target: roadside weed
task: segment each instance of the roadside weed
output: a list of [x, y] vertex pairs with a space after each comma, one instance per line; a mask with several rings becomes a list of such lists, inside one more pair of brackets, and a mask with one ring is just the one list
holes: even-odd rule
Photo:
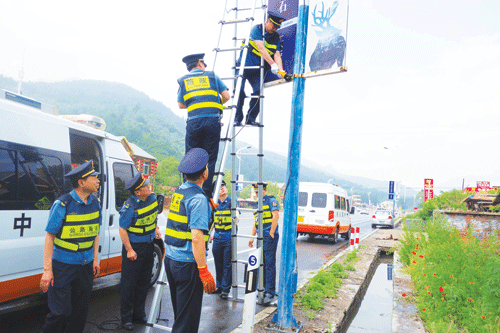
[[458, 230], [449, 226], [445, 218], [439, 214], [426, 221], [424, 233], [421, 225], [411, 228], [405, 226], [403, 238], [398, 249], [401, 260], [411, 275], [415, 290], [414, 301], [419, 311], [419, 315], [424, 321], [430, 332], [474, 332], [483, 333], [500, 332], [499, 324], [500, 312], [500, 262], [499, 249], [500, 244], [498, 238], [493, 236], [485, 240], [481, 241], [470, 233], [465, 237], [460, 234]]

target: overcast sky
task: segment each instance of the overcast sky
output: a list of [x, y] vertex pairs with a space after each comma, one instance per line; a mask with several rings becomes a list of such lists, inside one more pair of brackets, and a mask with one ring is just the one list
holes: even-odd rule
[[[412, 187], [421, 188], [425, 178], [433, 178], [436, 188], [454, 178], [458, 188], [466, 175], [466, 184], [475, 185], [475, 181], [484, 180], [500, 186], [500, 155], [498, 151], [500, 114], [500, 0], [467, 1], [463, 0], [351, 0], [349, 6], [346, 73], [307, 79], [305, 91], [304, 125], [302, 135], [302, 159], [348, 174], [386, 180], [395, 180]], [[108, 80], [127, 84], [160, 101], [181, 116], [185, 111], [178, 110], [176, 101], [177, 79], [187, 72], [181, 58], [189, 53], [206, 52], [207, 63], [211, 69], [225, 1], [190, 0], [184, 1], [52, 1], [3, 0], [0, 12], [0, 74], [16, 79], [24, 61], [24, 81], [56, 81], [78, 79]], [[292, 84], [266, 89], [264, 121], [265, 125], [265, 149], [287, 154]], [[247, 129], [240, 134], [241, 139], [256, 145], [254, 129]], [[216, 71], [223, 71], [224, 64], [217, 64]]]

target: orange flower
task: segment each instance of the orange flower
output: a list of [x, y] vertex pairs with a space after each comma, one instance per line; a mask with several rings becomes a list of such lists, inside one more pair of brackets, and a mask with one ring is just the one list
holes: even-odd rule
[[453, 278], [453, 275], [450, 275], [450, 278]]
[[419, 255], [420, 258], [424, 258], [424, 256], [423, 255]]
[[447, 254], [448, 257], [451, 257], [449, 256], [451, 255]]
[[430, 286], [428, 285], [425, 287], [423, 288], [426, 289], [430, 288]]
[[470, 298], [468, 298], [467, 301], [472, 303], [474, 301]]
[[443, 290], [443, 287], [439, 287], [439, 291], [442, 292], [443, 292], [444, 288]]
[[422, 275], [427, 276], [425, 273]]
[[440, 299], [442, 300], [440, 301], [444, 301], [444, 297]]
[[445, 296], [445, 293], [442, 293], [442, 296]]
[[474, 282], [470, 282], [471, 285], [476, 283]]
[[483, 316], [482, 315], [482, 319], [485, 319], [487, 317]]
[[411, 252], [413, 253], [411, 254], [416, 255], [416, 252], [414, 251]]
[[408, 294], [404, 293], [403, 292], [402, 297], [406, 297], [407, 295]]
[[440, 304], [436, 304], [436, 307], [440, 306], [438, 305]]
[[416, 244], [416, 248], [418, 251], [419, 245], [419, 244]]
[[413, 261], [414, 264], [416, 264], [416, 261]]
[[426, 311], [426, 308], [423, 308], [422, 311]]
[[428, 294], [431, 295], [431, 293], [432, 292], [428, 291]]
[[435, 273], [433, 273], [433, 276], [437, 276], [437, 274]]

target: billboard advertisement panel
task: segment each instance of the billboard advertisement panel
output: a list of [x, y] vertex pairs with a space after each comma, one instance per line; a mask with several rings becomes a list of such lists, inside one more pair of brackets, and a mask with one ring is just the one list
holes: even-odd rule
[[[308, 27], [306, 53], [306, 66], [304, 77], [309, 77], [313, 76], [337, 73], [345, 70], [345, 63], [347, 32], [348, 8], [348, 0], [310, 0], [309, 4]], [[277, 13], [286, 19], [277, 31], [281, 37], [283, 45], [282, 59], [283, 63], [283, 69], [288, 73], [292, 74], [294, 69], [295, 47], [297, 28], [299, 0], [269, 0], [268, 5], [269, 10]], [[282, 78], [273, 74], [272, 80], [266, 80], [267, 82], [279, 80]]]
[[309, 10], [307, 43], [306, 58], [306, 73], [309, 72], [310, 76], [315, 75], [322, 75], [342, 71], [342, 67], [345, 66], [345, 56], [347, 36], [348, 0], [310, 0]]
[[426, 202], [433, 199], [433, 179], [425, 179], [424, 182], [424, 202]]

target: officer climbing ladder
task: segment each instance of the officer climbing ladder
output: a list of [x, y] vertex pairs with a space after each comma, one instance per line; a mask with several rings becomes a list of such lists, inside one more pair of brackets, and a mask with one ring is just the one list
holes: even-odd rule
[[[223, 177], [227, 154], [231, 142], [232, 170], [236, 170], [236, 136], [242, 129], [241, 125], [242, 117], [241, 111], [245, 97], [250, 99], [250, 109], [247, 113], [247, 119], [244, 127], [250, 127], [258, 129], [259, 133], [258, 137], [259, 145], [258, 154], [247, 154], [258, 157], [258, 181], [236, 181], [235, 172], [232, 172], [231, 187], [232, 191], [231, 200], [231, 218], [233, 222], [231, 230], [232, 256], [232, 288], [231, 295], [228, 299], [236, 301], [245, 301], [245, 315], [243, 323], [249, 326], [253, 326], [253, 315], [247, 315], [255, 313], [255, 290], [257, 286], [259, 304], [264, 304], [263, 243], [263, 194], [264, 190], [263, 173], [263, 105], [262, 100], [264, 96], [263, 92], [266, 75], [272, 73], [276, 75], [274, 79], [282, 78], [289, 82], [293, 77], [283, 71], [280, 55], [279, 35], [276, 40], [274, 46], [264, 38], [267, 32], [273, 34], [284, 19], [273, 13], [266, 13], [267, 5], [261, 0], [252, 0], [253, 4], [247, 8], [238, 7], [238, 0], [227, 0], [220, 28], [219, 40], [215, 49], [214, 70], [216, 66], [219, 53], [233, 53], [233, 76], [220, 79], [231, 81], [233, 86], [232, 93], [229, 106], [224, 109], [229, 111], [229, 121], [225, 135], [221, 137], [223, 148], [219, 160], [219, 170], [213, 188], [213, 201], [217, 202]], [[237, 235], [236, 198], [236, 186], [242, 184], [258, 184], [258, 210], [238, 208], [239, 211], [250, 211], [257, 215], [258, 225], [258, 233], [257, 237], [250, 235]], [[163, 288], [167, 283], [164, 265], [163, 265], [157, 282], [151, 310], [148, 317], [146, 332], [151, 332], [152, 327], [171, 332], [171, 328], [157, 324]], [[237, 236], [252, 239], [257, 238], [257, 249], [251, 252], [248, 260], [237, 260]], [[223, 30], [230, 26], [234, 27], [233, 47], [221, 48], [221, 41], [223, 34]], [[238, 262], [248, 265], [253, 268], [248, 271], [246, 285], [238, 285]], [[259, 31], [261, 38], [255, 37], [254, 19], [257, 11], [259, 11], [264, 19]], [[244, 91], [244, 83], [245, 79], [250, 83], [254, 92], [252, 96], [246, 97]], [[242, 24], [247, 34], [244, 38], [238, 38], [238, 28]], [[243, 288], [246, 295], [251, 293], [254, 297], [239, 298], [238, 288]], [[260, 63], [245, 60], [252, 58], [258, 58], [248, 56], [249, 51], [257, 55]], [[239, 12], [250, 12], [249, 16], [242, 18], [238, 17]], [[255, 274], [255, 262], [260, 263], [259, 274]], [[240, 119], [235, 120], [236, 111], [239, 107]], [[259, 49], [259, 44], [253, 40], [260, 40], [261, 44], [266, 49]], [[275, 56], [277, 60], [271, 59], [269, 64], [268, 54]], [[226, 14], [234, 14], [233, 19], [226, 19]], [[254, 117], [259, 116], [258, 123]], [[255, 281], [257, 275], [258, 279], [257, 285]], [[254, 36], [252, 39], [252, 27]], [[256, 262], [255, 256], [259, 258]]]

